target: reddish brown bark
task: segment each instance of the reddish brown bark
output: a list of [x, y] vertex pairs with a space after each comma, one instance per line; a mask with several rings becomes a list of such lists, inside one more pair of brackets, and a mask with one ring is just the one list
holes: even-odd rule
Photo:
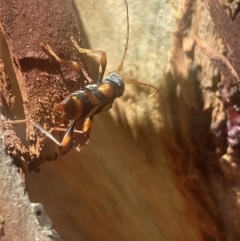
[[[209, 126], [218, 119], [223, 120], [226, 116], [217, 85], [220, 80], [220, 74], [208, 61], [194, 42], [195, 35], [215, 47], [215, 51], [222, 50], [222, 44], [210, 20], [208, 13], [201, 1], [185, 0], [181, 10], [181, 15], [177, 15], [178, 23], [173, 34], [173, 40], [171, 48], [170, 60], [173, 67], [172, 71], [167, 70], [164, 76], [160, 77], [157, 71], [165, 63], [167, 58], [161, 59], [161, 52], [157, 52], [160, 56], [155, 56], [147, 44], [153, 40], [159, 41], [164, 36], [162, 27], [171, 17], [171, 11], [165, 11], [156, 17], [155, 9], [161, 9], [160, 5], [143, 17], [153, 21], [163, 19], [164, 24], [153, 27], [146, 31], [148, 21], [141, 22], [143, 8], [136, 10], [138, 1], [134, 1], [130, 14], [141, 14], [132, 18], [137, 30], [130, 38], [133, 43], [129, 48], [129, 55], [133, 60], [139, 58], [138, 64], [133, 68], [130, 60], [123, 70], [129, 69], [130, 75], [142, 77], [141, 81], [157, 83], [164, 86], [160, 95], [151, 99], [137, 89], [132, 90], [128, 86], [122, 98], [115, 103], [114, 122], [109, 113], [99, 116], [95, 122], [91, 144], [80, 156], [75, 153], [68, 155], [66, 160], [44, 166], [44, 171], [36, 178], [31, 175], [30, 192], [35, 199], [44, 201], [58, 229], [67, 240], [79, 240], [79, 237], [96, 240], [192, 240], [205, 240], [232, 241], [239, 240], [239, 206], [238, 167], [238, 163], [230, 162], [229, 169], [222, 166], [221, 157], [227, 150], [227, 138], [215, 143], [215, 138]], [[105, 15], [99, 7], [97, 19], [114, 26], [109, 32], [102, 29], [109, 24], [98, 25], [95, 18], [93, 26], [100, 31], [94, 31], [94, 38], [114, 50], [113, 31], [116, 25], [104, 18], [112, 13], [119, 17], [122, 9], [110, 11], [110, 6], [105, 5], [107, 9]], [[216, 0], [210, 0], [210, 9], [215, 25], [225, 29], [223, 36], [227, 43], [228, 33], [232, 38], [231, 26], [239, 26], [238, 22], [232, 23]], [[38, 54], [43, 56], [43, 62], [49, 59], [39, 48]], [[61, 42], [56, 42], [59, 53], [61, 56]], [[116, 67], [119, 60], [119, 53], [114, 56]], [[97, 9], [90, 7], [87, 12], [95, 13]], [[145, 48], [146, 52], [139, 57], [138, 52]], [[119, 43], [119, 32], [124, 34], [124, 31], [118, 31], [117, 43]], [[157, 50], [163, 48], [159, 44], [155, 46]], [[145, 75], [138, 74], [143, 70]], [[11, 104], [10, 98], [7, 103]]]
[[[39, 43], [49, 44], [59, 56], [66, 59], [84, 62], [83, 57], [74, 48], [70, 40], [70, 35], [74, 37], [82, 47], [82, 42], [78, 17], [71, 0], [39, 1], [28, 0], [24, 1], [18, 0], [7, 1], [3, 0], [0, 3], [0, 26], [2, 33], [2, 56], [0, 68], [0, 105], [1, 115], [9, 119], [30, 117], [47, 129], [61, 121], [53, 116], [52, 110], [55, 103], [60, 101], [69, 93], [76, 89], [85, 80], [74, 72], [71, 66], [60, 66], [41, 49]], [[28, 161], [31, 170], [36, 170], [43, 161], [56, 159], [58, 155], [68, 152], [73, 144], [61, 150], [50, 141], [42, 141], [42, 134], [30, 125], [22, 125], [18, 130], [19, 138], [11, 126], [1, 123], [0, 144], [0, 215], [0, 234], [1, 240], [54, 240], [61, 240], [53, 228], [51, 222], [45, 213], [41, 204], [32, 204], [26, 192], [25, 174], [23, 170], [22, 161]], [[81, 137], [75, 137], [76, 144], [84, 145], [89, 136]], [[27, 143], [23, 136], [26, 131], [29, 145], [23, 146]], [[14, 164], [10, 157], [5, 155], [10, 154], [18, 168]], [[61, 138], [62, 132], [56, 137]], [[79, 122], [80, 128], [83, 123]]]
[[[67, 60], [76, 60], [82, 62], [84, 57], [77, 52], [70, 40], [71, 35], [82, 45], [79, 22], [75, 9], [71, 0], [65, 1], [61, 0], [51, 1], [19, 1], [13, 0], [11, 1], [1, 1], [0, 17], [1, 21], [0, 26], [6, 41], [4, 52], [4, 60], [6, 55], [10, 55], [10, 58], [16, 78], [20, 89], [20, 95], [16, 100], [17, 104], [23, 101], [24, 114], [23, 117], [31, 118], [48, 130], [54, 126], [58, 126], [64, 122], [61, 119], [55, 118], [52, 110], [55, 103], [61, 101], [68, 93], [72, 92], [78, 88], [83, 80], [82, 76], [78, 76], [74, 71], [70, 65], [60, 66], [40, 48], [39, 43], [49, 44], [60, 57]], [[27, 123], [27, 138], [29, 142], [29, 153], [21, 145], [21, 141], [16, 142], [13, 132], [8, 128], [5, 132], [5, 143], [10, 154], [12, 154], [15, 158], [20, 156], [25, 158], [30, 164], [30, 169], [36, 169], [40, 164], [46, 160], [56, 159], [58, 155], [67, 153], [73, 145], [73, 141], [67, 148], [60, 148], [51, 141], [44, 138], [42, 134], [31, 125]], [[75, 139], [76, 145], [83, 146], [86, 142], [89, 136], [75, 135]], [[64, 133], [55, 133], [57, 138], [60, 140]], [[9, 96], [5, 96], [5, 104], [10, 102]], [[80, 128], [83, 123], [79, 122]], [[16, 115], [16, 119], [21, 118]], [[26, 127], [23, 125], [22, 130]]]

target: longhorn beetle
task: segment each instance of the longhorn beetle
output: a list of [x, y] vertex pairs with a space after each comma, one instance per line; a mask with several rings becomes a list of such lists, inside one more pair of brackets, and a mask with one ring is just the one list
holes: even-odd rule
[[[129, 22], [128, 5], [126, 0], [124, 0], [126, 8], [127, 20], [127, 34], [125, 47], [123, 56], [117, 71], [112, 71], [104, 81], [103, 78], [107, 63], [107, 57], [105, 52], [100, 50], [94, 50], [84, 49], [79, 46], [73, 37], [70, 38], [75, 47], [80, 53], [84, 53], [91, 57], [96, 57], [100, 58], [99, 75], [97, 83], [93, 84], [94, 81], [89, 77], [79, 63], [74, 61], [64, 60], [58, 57], [48, 44], [40, 44], [44, 51], [50, 55], [60, 64], [70, 63], [78, 74], [83, 73], [89, 84], [81, 89], [69, 94], [61, 103], [54, 105], [54, 110], [60, 113], [62, 118], [72, 121], [67, 129], [54, 127], [48, 132], [41, 127], [41, 126], [31, 119], [12, 121], [6, 121], [7, 124], [16, 124], [29, 122], [43, 133], [58, 145], [64, 147], [69, 143], [74, 132], [85, 134], [90, 131], [91, 126], [94, 115], [110, 109], [115, 99], [123, 95], [125, 83], [130, 83], [138, 85], [148, 86], [154, 88], [155, 92], [150, 96], [153, 96], [158, 90], [157, 88], [149, 84], [135, 81], [124, 81], [120, 75], [120, 71], [122, 70], [125, 57], [128, 49], [129, 33]], [[51, 133], [54, 131], [64, 131], [66, 132], [61, 142], [59, 142]], [[83, 129], [80, 131], [75, 129], [75, 124], [78, 119], [84, 120]]]

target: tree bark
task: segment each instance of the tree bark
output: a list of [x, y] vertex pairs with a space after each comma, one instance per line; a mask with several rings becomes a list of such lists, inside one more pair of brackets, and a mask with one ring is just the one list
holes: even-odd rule
[[[15, 86], [17, 81], [20, 91], [20, 97], [15, 91], [16, 99], [16, 103], [23, 106], [24, 113], [19, 113], [25, 118], [30, 118], [48, 130], [52, 127], [66, 124], [58, 117], [54, 117], [53, 110], [54, 104], [61, 102], [63, 98], [80, 86], [82, 86], [83, 76], [79, 76], [75, 73], [71, 64], [67, 64], [60, 66], [55, 59], [41, 49], [40, 44], [49, 44], [55, 53], [65, 60], [76, 60], [84, 63], [83, 56], [74, 48], [70, 38], [72, 35], [78, 43], [82, 46], [80, 31], [80, 25], [78, 21], [77, 14], [73, 7], [72, 1], [55, 1], [50, 3], [47, 1], [13, 1], [1, 1], [1, 29], [6, 42], [3, 48], [3, 57], [4, 61], [10, 60], [17, 80], [12, 81], [12, 85]], [[65, 148], [60, 148], [51, 141], [44, 139], [42, 134], [38, 131], [29, 123], [27, 123], [27, 137], [29, 144], [28, 150], [21, 146], [21, 141], [17, 142], [11, 130], [7, 126], [5, 133], [5, 144], [9, 152], [16, 160], [20, 156], [28, 161], [30, 170], [36, 170], [43, 161], [56, 159], [60, 155], [65, 154], [73, 147], [73, 142]], [[86, 143], [88, 139], [88, 135], [75, 135], [75, 145], [80, 147]], [[5, 103], [11, 103], [9, 95], [6, 96], [2, 95]], [[59, 132], [56, 136], [60, 141], [64, 133]], [[18, 113], [14, 113], [17, 119], [20, 118]], [[83, 121], [79, 121], [80, 129]]]
[[[238, 40], [232, 36], [230, 41], [227, 37], [233, 26], [239, 26], [239, 16], [232, 22], [217, 0], [212, 0], [205, 3], [199, 0], [172, 1], [164, 2], [153, 0], [146, 2], [129, 0], [130, 38], [127, 56], [122, 74], [125, 78], [149, 83], [159, 87], [160, 93], [152, 98], [147, 97], [153, 90], [134, 86], [127, 85], [124, 95], [115, 102], [112, 111], [95, 116], [89, 144], [83, 148], [80, 153], [72, 152], [57, 161], [42, 165], [40, 174], [27, 176], [28, 190], [32, 201], [43, 202], [63, 240], [114, 240], [118, 241], [137, 240], [189, 240], [193, 241], [204, 240], [234, 241], [240, 239], [238, 214], [239, 210], [238, 197], [238, 163], [235, 158], [230, 160], [230, 167], [222, 160], [228, 152], [227, 136], [218, 138], [210, 131], [216, 122], [226, 127], [226, 104], [222, 100], [222, 92], [218, 86], [221, 80], [221, 76], [217, 66], [211, 63], [209, 59], [195, 43], [195, 36], [214, 48], [215, 53], [221, 54], [227, 51], [218, 33], [226, 43]], [[85, 36], [85, 47], [107, 51], [109, 71], [116, 70], [122, 57], [126, 35], [126, 14], [123, 1], [87, 1], [76, 0]], [[64, 46], [54, 37], [40, 42], [46, 42], [57, 48], [58, 52], [62, 53]], [[98, 71], [92, 65], [88, 65], [93, 79]], [[49, 25], [43, 31], [49, 31]], [[238, 58], [233, 54], [234, 62]], [[237, 72], [237, 67], [232, 63]]]
[[[40, 43], [49, 44], [60, 57], [71, 60], [76, 59], [82, 64], [85, 60], [73, 47], [69, 37], [73, 36], [78, 42], [82, 46], [78, 17], [71, 0], [67, 1], [34, 1], [30, 0], [24, 1], [13, 0], [9, 1], [2, 0], [0, 4], [1, 54], [1, 74], [0, 95], [1, 119], [13, 118], [20, 119], [31, 118], [47, 129], [59, 120], [53, 117], [53, 105], [68, 94], [74, 91], [76, 86], [80, 86], [84, 76], [78, 76], [70, 65], [60, 66], [40, 48]], [[1, 235], [3, 240], [61, 240], [54, 229], [41, 204], [31, 203], [26, 192], [25, 173], [23, 161], [27, 162], [30, 170], [38, 170], [40, 164], [45, 161], [56, 159], [58, 155], [64, 154], [71, 149], [71, 145], [64, 149], [60, 149], [48, 141], [42, 141], [42, 134], [27, 123], [27, 129], [24, 124], [18, 130], [1, 122], [1, 131], [0, 136], [1, 154], [0, 177], [1, 175], [0, 195]], [[77, 145], [84, 145], [88, 139], [88, 135], [74, 138]], [[26, 133], [28, 142], [24, 141]], [[82, 127], [82, 120], [78, 124]], [[13, 158], [14, 162], [9, 157]]]

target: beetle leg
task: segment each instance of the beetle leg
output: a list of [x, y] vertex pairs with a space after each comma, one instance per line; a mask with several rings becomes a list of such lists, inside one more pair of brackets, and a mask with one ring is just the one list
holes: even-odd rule
[[[36, 128], [44, 134], [49, 138], [55, 143], [60, 146], [64, 147], [68, 144], [72, 137], [73, 132], [74, 133], [78, 133], [82, 134], [87, 132], [90, 128], [86, 131], [82, 131], [76, 130], [75, 129], [76, 120], [72, 121], [70, 125], [67, 129], [65, 128], [54, 127], [49, 130], [51, 131], [47, 131], [42, 127], [34, 121], [31, 119], [26, 119], [22, 120], [10, 121], [5, 121], [4, 124], [12, 124], [12, 125], [16, 124], [20, 124], [24, 123], [29, 122]], [[54, 131], [59, 131], [66, 132], [61, 142], [61, 144], [51, 133]], [[85, 121], [84, 124], [85, 126]]]
[[46, 52], [53, 57], [56, 61], [57, 62], [62, 65], [63, 64], [71, 64], [73, 68], [79, 75], [82, 73], [88, 82], [89, 83], [93, 83], [93, 81], [89, 76], [88, 74], [84, 69], [81, 64], [75, 61], [65, 60], [61, 59], [52, 49], [48, 44], [43, 44], [41, 43], [40, 45], [45, 52]]
[[85, 133], [89, 132], [90, 131], [93, 119], [93, 116], [86, 118], [83, 125], [83, 129], [82, 132]]
[[[99, 73], [99, 75], [98, 82], [102, 82], [103, 77], [105, 72], [107, 63], [107, 59], [106, 52], [105, 52], [101, 50], [91, 50], [82, 48], [77, 44], [76, 40], [72, 37], [71, 36], [71, 40], [75, 47], [80, 53], [84, 53], [91, 57], [95, 57], [100, 58]], [[99, 53], [100, 55], [100, 56], [98, 55]]]
[[64, 147], [69, 143], [71, 139], [75, 128], [76, 120], [72, 121], [65, 134], [61, 142], [61, 146]]
[[[52, 129], [48, 132], [45, 130], [39, 125], [32, 120], [30, 119], [28, 120], [38, 129], [49, 138], [53, 141], [60, 146], [65, 147], [70, 141], [72, 137], [72, 133], [73, 134], [76, 122], [76, 120], [72, 121], [69, 127], [66, 129], [65, 130], [60, 128], [51, 128]], [[50, 133], [56, 130], [57, 129], [59, 131], [61, 130], [66, 131], [66, 132], [61, 142], [61, 143], [57, 141], [57, 139]]]
[[61, 143], [52, 135], [51, 134], [51, 129], [50, 132], [48, 132], [42, 128], [39, 124], [35, 123], [33, 120], [29, 119], [30, 120], [25, 120], [32, 123], [32, 125], [44, 134], [54, 142], [58, 145], [61, 146]]

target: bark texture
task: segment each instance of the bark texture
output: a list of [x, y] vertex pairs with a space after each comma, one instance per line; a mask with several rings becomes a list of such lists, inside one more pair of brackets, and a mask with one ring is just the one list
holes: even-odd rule
[[25, 176], [21, 169], [17, 168], [13, 160], [8, 156], [5, 153], [2, 134], [1, 133], [0, 150], [0, 219], [0, 239], [3, 241], [25, 241], [31, 240], [54, 241], [59, 241], [61, 240], [59, 236], [52, 226], [52, 222], [47, 215], [44, 210], [42, 204], [38, 203], [31, 203], [28, 196], [26, 189]]
[[[227, 153], [227, 137], [217, 139], [210, 129], [216, 122], [226, 123], [226, 111], [218, 85], [222, 79], [217, 66], [211, 63], [207, 56], [195, 42], [195, 36], [214, 47], [214, 53], [224, 54], [228, 49], [228, 36], [233, 26], [240, 26], [237, 21], [240, 17], [236, 16], [236, 23], [232, 21], [218, 1], [214, 0], [204, 3], [200, 0], [170, 1], [151, 0], [147, 2], [129, 0], [130, 30], [130, 40], [127, 57], [122, 74], [125, 78], [150, 83], [160, 88], [160, 94], [152, 99], [148, 97], [152, 90], [134, 86], [126, 86], [125, 94], [115, 102], [111, 111], [95, 117], [89, 145], [83, 148], [80, 153], [72, 152], [57, 161], [42, 165], [41, 173], [27, 176], [28, 189], [31, 199], [44, 204], [63, 240], [100, 240], [104, 241], [153, 240], [192, 240], [236, 241], [240, 239], [238, 214], [239, 210], [238, 174], [230, 168], [238, 166], [237, 162], [228, 169], [221, 158]], [[76, 3], [86, 39], [85, 47], [104, 50], [108, 55], [108, 71], [116, 70], [123, 53], [126, 29], [126, 14], [123, 1], [108, 0], [103, 2], [94, 0], [84, 1], [77, 0]], [[98, 71], [89, 64], [92, 77]], [[56, 44], [61, 54], [63, 48], [56, 39]], [[231, 41], [236, 43], [238, 38], [231, 37]], [[229, 57], [230, 63], [237, 69]], [[224, 39], [224, 45], [219, 35]]]
[[[46, 1], [13, 1], [0, 1], [1, 54], [0, 67], [1, 71], [0, 96], [1, 120], [8, 118], [24, 119], [30, 117], [42, 125], [47, 129], [58, 122], [58, 118], [54, 118], [52, 110], [54, 103], [58, 102], [80, 85], [83, 80], [82, 76], [77, 76], [71, 66], [60, 66], [40, 48], [40, 43], [49, 44], [59, 56], [65, 59], [77, 59], [82, 62], [81, 57], [74, 49], [69, 36], [73, 36], [82, 45], [77, 14], [71, 1], [54, 1], [50, 3]], [[1, 236], [3, 240], [60, 240], [41, 204], [31, 203], [26, 191], [25, 172], [22, 161], [27, 162], [30, 170], [38, 170], [40, 164], [45, 161], [56, 159], [58, 155], [67, 153], [73, 144], [64, 149], [60, 149], [48, 141], [43, 141], [40, 133], [30, 125], [23, 125], [18, 128], [14, 128], [1, 122], [0, 144], [1, 148], [0, 177], [1, 177], [0, 194]], [[84, 145], [88, 139], [88, 135], [83, 137], [75, 136], [75, 145]], [[28, 142], [24, 141], [26, 133]], [[80, 128], [83, 123], [79, 122]], [[13, 157], [12, 161], [9, 156]]]
[[[14, 113], [16, 118], [30, 118], [32, 119], [48, 130], [54, 125], [58, 126], [65, 123], [53, 114], [53, 107], [55, 103], [59, 103], [70, 93], [80, 86], [82, 81], [84, 81], [83, 76], [78, 76], [74, 71], [71, 65], [59, 66], [56, 60], [47, 55], [41, 48], [40, 43], [49, 44], [56, 53], [61, 58], [68, 60], [76, 60], [82, 62], [80, 54], [75, 49], [69, 38], [72, 36], [81, 44], [80, 27], [76, 12], [74, 9], [72, 1], [55, 1], [50, 3], [47, 1], [2, 1], [0, 13], [1, 23], [1, 29], [5, 43], [3, 41], [3, 57], [4, 61], [10, 61], [12, 65], [16, 79], [12, 81], [12, 86], [17, 86], [17, 81], [20, 91], [20, 95], [16, 96], [16, 103], [23, 106], [22, 113]], [[29, 163], [29, 168], [35, 171], [42, 162], [55, 159], [61, 154], [67, 153], [74, 144], [72, 143], [65, 148], [59, 149], [53, 142], [43, 138], [42, 134], [38, 131], [29, 123], [26, 130], [29, 143], [28, 150], [21, 146], [21, 141], [16, 139], [12, 130], [7, 127], [6, 128], [4, 141], [9, 153], [16, 158], [26, 159]], [[77, 135], [75, 139], [75, 145], [80, 147], [85, 144], [89, 136]], [[11, 103], [11, 96], [7, 95], [1, 95], [5, 103]], [[56, 137], [61, 140], [63, 133], [57, 133]], [[79, 128], [83, 127], [81, 121], [79, 125]], [[14, 94], [17, 95], [17, 89]], [[14, 115], [6, 117], [10, 118]]]

